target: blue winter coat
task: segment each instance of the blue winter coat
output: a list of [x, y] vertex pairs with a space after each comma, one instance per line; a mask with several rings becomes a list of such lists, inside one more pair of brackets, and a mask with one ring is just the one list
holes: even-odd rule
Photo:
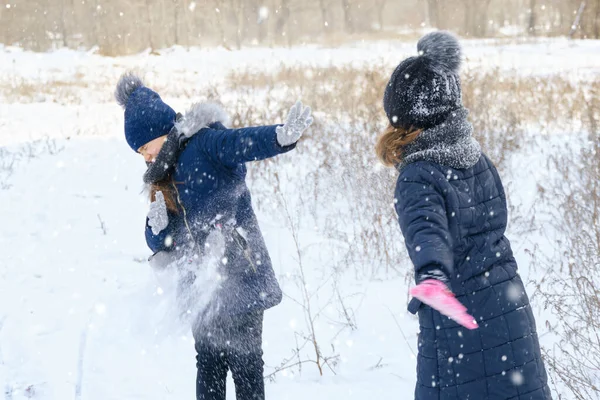
[[536, 332], [534, 317], [508, 240], [504, 235], [507, 224], [507, 207], [504, 189], [495, 167], [483, 154], [473, 167], [465, 169], [449, 168], [430, 161], [418, 161], [404, 166], [398, 179], [395, 193], [396, 209], [408, 252], [414, 265], [416, 279], [432, 270], [441, 270], [449, 279], [451, 290], [479, 323], [479, 329], [470, 331], [415, 299], [409, 304], [409, 311], [418, 313], [420, 327], [415, 398], [419, 400], [507, 400], [547, 400], [551, 398]]
[[[282, 147], [276, 142], [275, 126], [256, 127], [237, 129], [226, 129], [219, 121], [200, 130], [188, 140], [178, 159], [173, 175], [178, 191], [181, 206], [178, 214], [169, 212], [169, 226], [156, 236], [146, 224], [146, 238], [148, 245], [154, 252], [165, 251], [182, 252], [182, 249], [189, 249], [195, 243], [203, 249], [207, 235], [219, 226], [233, 223], [235, 230], [241, 234], [232, 239], [232, 229], [223, 229], [227, 242], [225, 255], [227, 262], [219, 268], [226, 278], [213, 299], [218, 305], [220, 314], [225, 314], [229, 318], [256, 311], [264, 310], [279, 304], [282, 298], [282, 293], [276, 279], [268, 252], [252, 207], [250, 193], [245, 183], [246, 171], [245, 162], [265, 159], [292, 150], [296, 145]], [[246, 242], [247, 251], [240, 245], [239, 240]]]

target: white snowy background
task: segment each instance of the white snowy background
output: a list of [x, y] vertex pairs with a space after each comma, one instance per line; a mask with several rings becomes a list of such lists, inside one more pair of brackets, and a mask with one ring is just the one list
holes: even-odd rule
[[[72, 49], [39, 54], [12, 47], [0, 47], [0, 385], [4, 399], [190, 399], [194, 397], [195, 355], [191, 333], [171, 316], [172, 290], [161, 288], [146, 260], [150, 253], [144, 241], [143, 228], [148, 205], [141, 179], [145, 166], [141, 157], [130, 151], [123, 138], [123, 114], [111, 95], [119, 75], [130, 68], [139, 71], [149, 87], [160, 89], [164, 100], [180, 111], [217, 89], [224, 107], [232, 110], [239, 101], [272, 110], [265, 115], [283, 115], [296, 99], [295, 93], [287, 96], [285, 87], [273, 87], [254, 93], [233, 90], [226, 82], [231, 72], [275, 72], [287, 66], [364, 68], [384, 64], [390, 73], [401, 59], [414, 53], [415, 43], [379, 42], [352, 43], [334, 49], [315, 46], [292, 47], [288, 49], [250, 48], [240, 50], [171, 48], [152, 54], [111, 58]], [[354, 221], [345, 210], [361, 213], [361, 203], [341, 193], [329, 197], [312, 210], [302, 200], [309, 188], [319, 151], [307, 147], [309, 140], [297, 150], [263, 166], [250, 166], [249, 180], [259, 220], [285, 296], [281, 305], [265, 313], [264, 350], [267, 398], [274, 399], [411, 399], [415, 380], [417, 319], [406, 311], [411, 265], [404, 255], [392, 260], [393, 268], [381, 266], [379, 258], [344, 261], [345, 255], [360, 243], [326, 234], [329, 224], [340, 231], [352, 232]], [[531, 295], [540, 271], [531, 267], [531, 251], [550, 257], [555, 250], [550, 239], [557, 222], [543, 219], [544, 211], [559, 206], [550, 196], [540, 201], [538, 187], [552, 178], [551, 158], [565, 151], [565, 141], [577, 143], [588, 134], [584, 127], [575, 125], [571, 131], [531, 123], [524, 146], [510, 153], [501, 172], [511, 200], [510, 236], [522, 275]], [[600, 41], [570, 41], [558, 38], [510, 44], [479, 40], [463, 41], [468, 70], [500, 70], [502, 74], [541, 77], [557, 74], [580, 86], [600, 78]], [[533, 296], [541, 344], [551, 349], [558, 339], [547, 331], [557, 319]], [[322, 377], [318, 370], [306, 310], [309, 302], [323, 365]], [[329, 119], [328, 109], [315, 109], [317, 124], [308, 135], [314, 138]], [[369, 147], [362, 149], [369, 158], [358, 168], [383, 174]], [[335, 174], [325, 175], [319, 187], [336, 191], [340, 186]], [[397, 226], [392, 235], [393, 254], [405, 254]], [[526, 230], [522, 223], [539, 210], [540, 217]], [[551, 388], [569, 399], [557, 381]], [[228, 382], [228, 399], [234, 398], [232, 381]], [[278, 171], [279, 185], [272, 182], [273, 171]], [[291, 219], [282, 210], [281, 203], [287, 204]], [[380, 185], [367, 179], [363, 185]]]

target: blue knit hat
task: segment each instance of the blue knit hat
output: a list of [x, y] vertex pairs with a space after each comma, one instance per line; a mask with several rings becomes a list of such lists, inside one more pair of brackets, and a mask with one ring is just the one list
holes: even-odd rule
[[457, 39], [447, 31], [437, 31], [426, 35], [420, 39], [417, 45], [419, 56], [409, 58], [401, 62], [392, 75], [384, 94], [384, 108], [390, 123], [394, 127], [407, 129], [411, 127], [425, 129], [435, 126], [443, 122], [450, 113], [462, 107], [462, 97], [459, 73], [461, 58], [461, 50]]
[[164, 135], [168, 134], [174, 125], [176, 117], [175, 111], [163, 101], [157, 93], [146, 87], [144, 85], [140, 78], [130, 73], [126, 73], [120, 78], [115, 91], [115, 97], [117, 101], [124, 109], [124, 121], [125, 135], [127, 142], [132, 149], [137, 152], [140, 147], [155, 139]]

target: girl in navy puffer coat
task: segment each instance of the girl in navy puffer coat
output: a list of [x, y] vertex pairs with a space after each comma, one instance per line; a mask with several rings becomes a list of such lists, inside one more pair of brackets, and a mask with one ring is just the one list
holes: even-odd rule
[[399, 172], [395, 195], [395, 207], [408, 252], [414, 265], [417, 286], [411, 290], [413, 297], [408, 310], [418, 314], [420, 326], [415, 400], [550, 400], [551, 396], [541, 355], [533, 314], [508, 240], [504, 235], [507, 224], [507, 209], [505, 193], [499, 176], [493, 164], [481, 151], [479, 144], [472, 136], [472, 127], [467, 118], [468, 112], [462, 105], [459, 71], [461, 49], [456, 39], [446, 32], [434, 32], [422, 38], [418, 44], [419, 56], [408, 58], [396, 68], [385, 90], [384, 106], [390, 125], [377, 144], [377, 154], [386, 166], [396, 166]]
[[[153, 265], [177, 269], [180, 277], [178, 292], [184, 312], [193, 315], [193, 330], [197, 353], [196, 398], [206, 400], [224, 400], [227, 371], [231, 370], [238, 400], [264, 399], [262, 344], [263, 311], [280, 303], [282, 297], [260, 229], [252, 207], [250, 193], [245, 182], [246, 162], [270, 158], [294, 149], [297, 141], [312, 122], [309, 108], [303, 108], [299, 102], [292, 108], [286, 124], [228, 130], [224, 125], [227, 119], [220, 107], [214, 104], [197, 104], [183, 116], [176, 113], [134, 75], [126, 74], [120, 79], [115, 93], [117, 100], [125, 109], [125, 137], [131, 148], [145, 157], [148, 167], [143, 179], [150, 187], [152, 201], [146, 224], [146, 240], [154, 255], [151, 261]], [[201, 279], [212, 268], [211, 279]]]

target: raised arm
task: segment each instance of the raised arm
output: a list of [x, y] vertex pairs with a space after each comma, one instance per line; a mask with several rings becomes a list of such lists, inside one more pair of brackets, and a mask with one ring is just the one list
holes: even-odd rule
[[276, 136], [276, 131], [277, 125], [270, 126], [252, 127], [236, 129], [215, 129], [207, 128], [203, 129], [196, 134], [200, 136], [194, 142], [198, 150], [204, 152], [214, 160], [219, 163], [232, 167], [248, 162], [266, 159], [289, 151], [295, 148], [295, 143], [287, 146], [281, 146], [277, 141]]
[[194, 143], [198, 151], [202, 151], [217, 162], [232, 167], [248, 162], [266, 159], [292, 150], [303, 133], [312, 123], [311, 111], [309, 107], [303, 107], [301, 102], [297, 102], [290, 110], [285, 124], [235, 129], [226, 129], [222, 122], [227, 119], [220, 107], [208, 104], [199, 104], [193, 107], [176, 125], [180, 133], [189, 137], [196, 136]]

